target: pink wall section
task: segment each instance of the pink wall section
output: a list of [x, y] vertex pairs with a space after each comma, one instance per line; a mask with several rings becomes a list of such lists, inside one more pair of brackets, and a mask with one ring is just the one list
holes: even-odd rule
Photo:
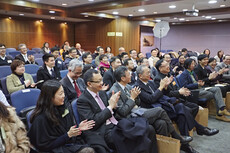
[[[203, 24], [181, 25], [177, 25], [171, 26], [167, 36], [163, 38], [162, 39], [162, 49], [164, 50], [173, 49], [171, 50], [177, 51], [185, 47], [189, 50], [201, 52], [206, 48], [209, 48], [211, 51], [211, 56], [215, 56], [217, 52], [217, 51], [222, 49], [225, 53], [226, 54], [230, 54], [230, 23], [216, 23], [212, 24]], [[159, 43], [159, 38], [155, 38], [155, 42], [154, 47], [159, 47], [160, 41]], [[147, 31], [151, 32], [149, 30], [145, 30], [145, 32]]]

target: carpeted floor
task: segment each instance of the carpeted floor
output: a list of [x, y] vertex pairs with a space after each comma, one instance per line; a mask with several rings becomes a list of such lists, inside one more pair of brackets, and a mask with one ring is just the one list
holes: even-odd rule
[[[211, 136], [200, 136], [195, 133], [197, 132], [194, 132], [193, 141], [189, 144], [200, 153], [230, 153], [230, 123], [220, 121], [216, 120], [214, 116], [209, 116], [208, 127], [212, 128], [216, 128], [220, 130], [220, 131], [217, 135]], [[184, 153], [182, 150], [181, 153]]]

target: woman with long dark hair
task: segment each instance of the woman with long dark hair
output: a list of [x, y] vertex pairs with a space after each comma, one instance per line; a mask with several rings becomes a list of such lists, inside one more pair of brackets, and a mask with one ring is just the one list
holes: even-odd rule
[[0, 103], [0, 125], [1, 129], [0, 136], [0, 152], [11, 153], [29, 153], [30, 151], [30, 144], [29, 140], [27, 136], [27, 132], [24, 125], [17, 115], [16, 114], [15, 109], [14, 107], [6, 106], [1, 102]]
[[91, 121], [84, 120], [78, 125], [76, 125], [73, 114], [72, 115], [72, 110], [64, 101], [65, 97], [63, 88], [60, 82], [53, 80], [47, 80], [43, 85], [41, 89], [41, 93], [38, 99], [36, 107], [31, 116], [30, 122], [31, 120], [32, 125], [29, 131], [28, 135], [32, 144], [40, 151], [45, 151], [55, 153], [94, 153], [94, 150], [86, 144], [82, 137], [82, 132], [90, 129], [94, 126], [95, 122], [91, 120]]

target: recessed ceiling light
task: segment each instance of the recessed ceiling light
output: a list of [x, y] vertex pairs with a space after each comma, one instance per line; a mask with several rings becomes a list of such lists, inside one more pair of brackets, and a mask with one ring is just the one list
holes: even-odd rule
[[9, 17], [7, 18], [11, 20], [13, 18]]
[[177, 19], [177, 17], [174, 17], [174, 19]]
[[211, 0], [207, 3], [212, 4], [218, 3], [217, 2], [217, 0]]
[[203, 15], [202, 17], [204, 18], [206, 16]]
[[84, 17], [88, 17], [88, 15], [84, 15]]
[[176, 5], [171, 5], [168, 7], [172, 9], [176, 8]]
[[55, 19], [55, 17], [51, 17], [51, 19]]
[[218, 20], [218, 22], [222, 22], [224, 20]]
[[52, 10], [51, 10], [48, 12], [54, 14], [56, 12]]
[[213, 17], [209, 16], [204, 17], [207, 19], [211, 19]]
[[173, 25], [177, 23], [172, 23]]
[[153, 12], [153, 14], [157, 14], [159, 12]]
[[68, 22], [64, 22], [65, 26], [67, 23]]
[[188, 9], [184, 9], [182, 10], [183, 12], [188, 11]]
[[130, 17], [134, 15], [132, 14], [127, 15], [130, 16]]
[[39, 2], [39, 0], [31, 0], [34, 2]]
[[107, 15], [103, 13], [101, 13], [97, 16], [104, 17]]
[[144, 9], [138, 9], [139, 12], [144, 12], [146, 10]]
[[150, 22], [148, 21], [142, 21], [143, 24], [148, 24]]
[[154, 20], [157, 22], [161, 22], [161, 20], [159, 19]]
[[62, 6], [67, 6], [67, 4], [66, 3], [62, 3]]
[[41, 20], [39, 20], [39, 22], [44, 22]]
[[216, 20], [216, 18], [211, 18], [211, 20]]
[[93, 2], [95, 0], [88, 0], [89, 2]]
[[185, 21], [189, 21], [191, 20], [187, 20]]
[[182, 21], [186, 20], [183, 18], [178, 19], [181, 21]]
[[220, 5], [220, 7], [225, 7], [227, 5]]
[[18, 14], [21, 16], [24, 16], [24, 14], [22, 13]]
[[115, 11], [111, 14], [118, 15], [120, 13], [116, 11]]

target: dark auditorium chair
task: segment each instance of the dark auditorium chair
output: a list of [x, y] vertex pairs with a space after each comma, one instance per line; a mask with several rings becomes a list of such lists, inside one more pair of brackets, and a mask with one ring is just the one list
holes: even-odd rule
[[77, 109], [77, 99], [73, 100], [71, 104], [72, 106], [73, 111], [75, 119], [78, 125], [80, 124], [80, 120], [79, 115]]
[[35, 59], [39, 58], [43, 58], [41, 57], [45, 54], [39, 53], [40, 54], [37, 53], [35, 54], [33, 54], [33, 55]]
[[63, 78], [67, 75], [68, 71], [69, 70], [61, 70], [60, 72], [61, 78]]
[[91, 63], [93, 67], [96, 67], [95, 60], [96, 59], [92, 60], [92, 63]]
[[13, 51], [9, 52], [9, 54], [10, 55], [14, 58], [21, 53], [19, 52], [21, 51]]
[[149, 51], [147, 54], [146, 52], [146, 57], [147, 59], [151, 57], [151, 53]]
[[35, 107], [39, 96], [40, 95], [40, 91], [41, 90], [37, 89], [29, 88], [31, 89], [26, 89], [20, 90], [15, 92], [10, 95], [11, 99], [12, 106], [16, 108], [16, 112], [20, 117], [24, 117], [19, 114], [22, 114], [26, 112], [23, 110], [27, 110], [27, 112], [29, 111], [28, 109], [32, 110], [32, 107]]
[[7, 89], [6, 81], [6, 77], [2, 78], [1, 79], [1, 87], [2, 91], [6, 97], [6, 98], [9, 104], [10, 103], [11, 105], [10, 96], [10, 95]]
[[[42, 58], [35, 58], [35, 62], [37, 62], [39, 66], [43, 66], [44, 62], [43, 62]], [[42, 55], [43, 55], [43, 54], [42, 53]]]
[[35, 83], [37, 82], [37, 74], [31, 74], [32, 77]]
[[39, 66], [35, 64], [26, 64], [25, 67], [25, 72], [31, 74], [36, 74], [39, 69]]
[[30, 118], [33, 111], [34, 110], [30, 110], [26, 115], [26, 120], [27, 122], [26, 126], [27, 124], [27, 129], [28, 131], [31, 126], [30, 119]]
[[16, 51], [16, 49], [14, 48], [6, 48], [6, 55], [9, 55], [9, 52]]
[[12, 73], [11, 70], [10, 66], [0, 66], [0, 79], [6, 77]]
[[43, 52], [42, 51], [41, 48], [32, 48], [32, 50], [39, 54]]
[[27, 55], [32, 55], [36, 54], [36, 51], [30, 50], [28, 50], [27, 53]]

